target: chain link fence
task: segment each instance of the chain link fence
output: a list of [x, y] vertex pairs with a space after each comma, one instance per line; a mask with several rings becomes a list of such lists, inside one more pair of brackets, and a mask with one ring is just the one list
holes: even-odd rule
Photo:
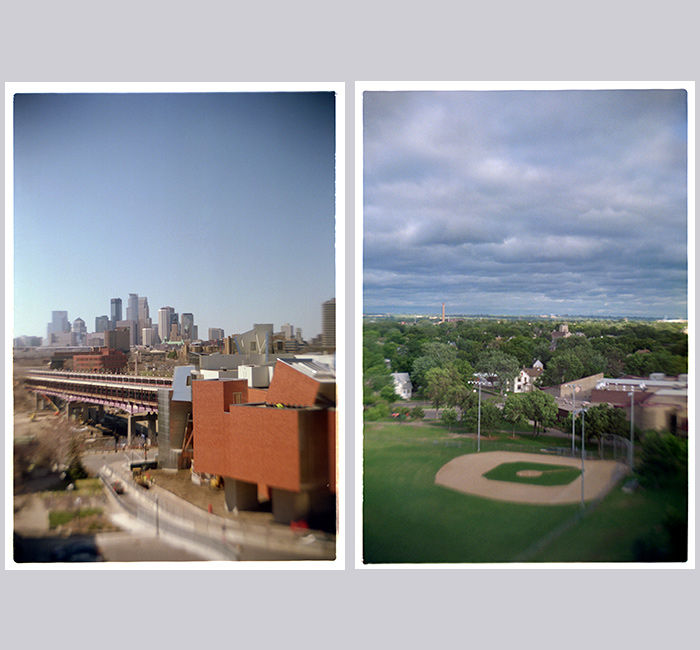
[[251, 522], [230, 521], [198, 510], [193, 506], [179, 503], [168, 495], [161, 496], [156, 491], [130, 485], [125, 486], [125, 495], [118, 495], [114, 489], [114, 481], [126, 482], [121, 476], [105, 465], [100, 472], [101, 479], [122, 509], [136, 519], [154, 528], [156, 534], [170, 535], [206, 550], [217, 559], [233, 561], [239, 560], [243, 546], [251, 546], [272, 552], [299, 553], [299, 559], [333, 559], [335, 551], [335, 540], [317, 538], [315, 533], [301, 534], [290, 529], [279, 529]]

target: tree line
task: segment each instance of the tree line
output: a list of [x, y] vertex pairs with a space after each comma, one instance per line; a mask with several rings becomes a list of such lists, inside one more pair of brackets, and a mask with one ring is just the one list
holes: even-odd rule
[[[415, 395], [430, 402], [436, 408], [454, 409], [454, 415], [469, 423], [473, 420], [476, 407], [475, 375], [481, 377], [501, 398], [512, 389], [513, 381], [522, 368], [531, 367], [536, 360], [543, 362], [544, 370], [536, 383], [540, 386], [557, 385], [602, 372], [610, 378], [625, 375], [646, 376], [657, 371], [674, 376], [688, 371], [688, 338], [682, 323], [579, 320], [569, 324], [570, 337], [555, 339], [552, 335], [558, 324], [548, 321], [470, 319], [436, 324], [429, 321], [407, 324], [392, 320], [366, 322], [363, 327], [363, 403], [370, 418], [384, 416], [396, 398], [391, 372], [409, 373]], [[498, 416], [514, 427], [526, 420], [532, 421], [535, 435], [556, 420], [556, 402], [538, 390], [530, 393], [508, 395], [501, 410], [488, 400], [482, 406], [482, 423], [488, 423]], [[599, 421], [604, 422], [609, 429], [622, 430], [619, 417], [591, 409], [590, 422], [590, 437], [595, 439]], [[454, 417], [448, 410], [447, 419]]]

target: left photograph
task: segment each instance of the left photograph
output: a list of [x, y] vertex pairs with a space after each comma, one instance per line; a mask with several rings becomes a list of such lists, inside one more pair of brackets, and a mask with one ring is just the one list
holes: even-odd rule
[[177, 568], [217, 562], [224, 568], [339, 568], [339, 426], [336, 339], [336, 291], [337, 154], [342, 85], [230, 86], [135, 89], [126, 85], [6, 85], [7, 147], [11, 147], [5, 187], [12, 206], [6, 211], [7, 296], [7, 322], [6, 377], [11, 378], [13, 412], [5, 415], [13, 434], [6, 475], [6, 508], [14, 508], [13, 531], [7, 531], [7, 566], [45, 568], [75, 566], [74, 562], [125, 563], [126, 569], [166, 562]]

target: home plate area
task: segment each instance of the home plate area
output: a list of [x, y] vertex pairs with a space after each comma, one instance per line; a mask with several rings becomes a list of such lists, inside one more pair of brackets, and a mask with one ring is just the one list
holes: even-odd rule
[[[539, 485], [486, 478], [484, 475], [502, 464], [521, 462], [543, 465], [563, 466], [581, 469], [581, 458], [553, 457], [528, 453], [497, 451], [476, 453], [460, 456], [448, 462], [436, 474], [435, 483], [452, 490], [496, 500], [521, 503], [555, 505], [581, 502], [581, 475], [577, 476], [573, 481], [560, 485]], [[611, 460], [586, 460], [584, 464], [584, 500], [589, 501], [603, 497], [626, 472], [626, 466]], [[516, 474], [522, 477], [531, 477], [535, 480], [548, 472], [539, 468], [519, 470]]]

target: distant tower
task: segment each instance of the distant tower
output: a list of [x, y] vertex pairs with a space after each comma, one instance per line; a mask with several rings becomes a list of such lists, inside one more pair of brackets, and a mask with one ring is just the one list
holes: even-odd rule
[[284, 336], [286, 340], [290, 340], [294, 338], [294, 326], [287, 323], [281, 326], [281, 331]]
[[169, 340], [171, 327], [171, 317], [174, 313], [174, 308], [167, 306], [169, 307], [164, 307], [158, 310], [158, 334], [161, 341]]
[[74, 335], [75, 345], [81, 346], [86, 343], [87, 331], [84, 320], [80, 318], [74, 320], [72, 327], [72, 331]]
[[194, 317], [192, 313], [183, 313], [181, 317], [181, 334], [183, 340], [195, 340], [197, 336], [196, 328], [194, 322]]
[[51, 340], [51, 333], [56, 333], [71, 332], [71, 327], [68, 318], [68, 311], [52, 311], [52, 321], [47, 325], [48, 340]]
[[444, 323], [445, 321], [445, 304], [443, 301], [442, 306], [442, 316], [441, 323]]
[[327, 348], [335, 348], [336, 343], [335, 336], [336, 306], [334, 298], [327, 301], [322, 304], [322, 345]]
[[139, 303], [139, 298], [138, 294], [129, 293], [129, 296], [126, 313], [126, 320], [131, 321], [139, 321], [138, 311]]
[[116, 323], [122, 320], [122, 302], [121, 298], [113, 298], [110, 302], [110, 329], [112, 330], [116, 329]]
[[209, 328], [208, 333], [208, 341], [222, 341], [224, 338], [224, 330], [221, 328]]
[[95, 322], [95, 333], [101, 333], [109, 329], [109, 318], [105, 315], [100, 316], [96, 317]]

